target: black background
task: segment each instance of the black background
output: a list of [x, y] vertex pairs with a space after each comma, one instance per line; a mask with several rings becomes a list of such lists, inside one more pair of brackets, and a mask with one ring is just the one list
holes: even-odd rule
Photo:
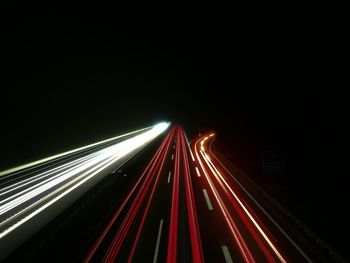
[[346, 225], [349, 217], [344, 215], [347, 205], [345, 160], [341, 152], [345, 141], [342, 128], [346, 122], [339, 93], [336, 72], [336, 35], [325, 14], [318, 16], [315, 9], [302, 12], [303, 8], [293, 7], [246, 7], [207, 9], [164, 7], [163, 11], [132, 11], [126, 15], [120, 7], [94, 5], [62, 9], [50, 7], [44, 11], [32, 6], [27, 8], [9, 7], [2, 18], [1, 101], [1, 151], [0, 168], [4, 169], [9, 167], [150, 125], [159, 121], [166, 120], [182, 124], [192, 137], [200, 130], [211, 129], [219, 133], [218, 139], [225, 142], [225, 150], [240, 167], [253, 177], [262, 177], [261, 156], [262, 151], [277, 150], [285, 155], [285, 172], [268, 176], [270, 184], [279, 184], [290, 198], [285, 204], [294, 203], [293, 210], [313, 229], [344, 254], [345, 245], [338, 241], [349, 231]]

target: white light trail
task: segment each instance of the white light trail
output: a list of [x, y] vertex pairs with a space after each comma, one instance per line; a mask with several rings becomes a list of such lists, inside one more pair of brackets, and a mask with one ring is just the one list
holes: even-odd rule
[[[131, 156], [136, 151], [141, 149], [150, 142], [162, 133], [169, 127], [170, 123], [160, 123], [150, 128], [139, 130], [137, 135], [119, 142], [107, 147], [88, 154], [85, 156], [80, 156], [76, 159], [48, 170], [24, 179], [6, 187], [0, 191], [0, 196], [13, 192], [13, 194], [0, 201], [0, 240], [17, 228], [41, 212], [52, 204], [58, 201], [78, 187], [92, 178], [111, 165], [124, 158]], [[54, 157], [50, 157], [37, 162], [33, 162], [32, 166], [44, 161]], [[69, 152], [72, 153], [91, 146], [90, 145]], [[108, 140], [102, 141], [105, 142], [117, 138], [125, 137], [122, 135]], [[18, 167], [7, 171], [20, 171]], [[23, 169], [32, 168], [28, 165], [25, 165]], [[133, 132], [127, 135], [137, 133]], [[143, 130], [145, 132], [138, 133]], [[101, 144], [101, 142], [93, 145]]]
[[[93, 147], [98, 145], [118, 139], [120, 139], [124, 137], [150, 129], [152, 126], [151, 126], [149, 127], [148, 127], [131, 132], [118, 136], [85, 146], [75, 149], [58, 154], [45, 158], [26, 164], [22, 165], [9, 169], [0, 172], [0, 177], [4, 175], [5, 175], [19, 171], [25, 169], [29, 169], [34, 166], [42, 164], [42, 163], [51, 161], [54, 159], [73, 153]], [[165, 127], [168, 127], [170, 123], [164, 122], [154, 125], [153, 128], [161, 129]]]

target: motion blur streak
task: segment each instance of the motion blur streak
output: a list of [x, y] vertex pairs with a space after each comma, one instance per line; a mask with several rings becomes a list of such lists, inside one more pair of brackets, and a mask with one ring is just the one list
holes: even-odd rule
[[177, 250], [178, 228], [178, 216], [179, 210], [178, 212], [179, 206], [179, 181], [180, 177], [179, 173], [180, 167], [180, 132], [177, 126], [176, 135], [176, 148], [174, 166], [174, 172], [171, 204], [170, 225], [168, 242], [167, 263], [177, 263]]
[[86, 149], [105, 143], [111, 141], [137, 133], [148, 129], [153, 127], [148, 127], [128, 133], [108, 139], [82, 147], [72, 150], [65, 152], [52, 156], [33, 162], [16, 167], [0, 172], [0, 176], [4, 176], [9, 175], [9, 174], [14, 175], [15, 172], [20, 171], [33, 169], [35, 167], [42, 164], [43, 163], [47, 164], [46, 163], [57, 158], [77, 152]]
[[[122, 212], [126, 210], [126, 205], [134, 195], [134, 198], [126, 214], [118, 228], [116, 234], [114, 234], [112, 240], [109, 244], [107, 251], [104, 254], [103, 262], [114, 262], [120, 250], [135, 219], [136, 215], [140, 212], [140, 208], [145, 199], [145, 197], [149, 190], [153, 181], [153, 186], [150, 198], [143, 215], [143, 219], [147, 216], [149, 204], [152, 200], [153, 193], [158, 181], [159, 175], [159, 171], [157, 177], [156, 174], [157, 170], [162, 168], [167, 152], [169, 151], [171, 139], [175, 130], [171, 129], [148, 165], [138, 180], [114, 214], [101, 234], [91, 248], [84, 260], [84, 262], [90, 262], [94, 256], [101, 245], [101, 244], [106, 238], [107, 234], [110, 233], [112, 228]], [[142, 229], [144, 219], [141, 224], [138, 229], [137, 237], [134, 241], [132, 250], [134, 251], [138, 242], [138, 238]], [[134, 253], [133, 251], [129, 256], [129, 261], [131, 261]], [[135, 196], [135, 192], [138, 187], [138, 190]]]
[[[217, 180], [221, 180], [225, 185], [232, 195], [237, 201], [249, 218], [260, 233], [274, 252], [281, 262], [286, 262], [285, 260], [274, 245], [267, 235], [258, 224], [251, 214], [241, 201], [236, 194], [228, 184], [221, 174], [210, 160], [205, 152], [203, 152], [203, 157], [205, 158]], [[256, 238], [256, 236], [253, 231], [252, 233], [253, 237], [254, 237], [264, 253], [267, 256], [270, 261], [274, 261], [270, 254], [260, 242], [260, 240]], [[219, 178], [217, 176], [218, 174]]]
[[[219, 206], [229, 227], [237, 245], [243, 258], [244, 262], [250, 263], [251, 262], [255, 262], [255, 261], [248, 247], [236, 225], [229, 212], [226, 206], [220, 196], [208, 174], [206, 169], [203, 164], [198, 153], [197, 145], [198, 141], [195, 144], [195, 153], [198, 161], [201, 167], [209, 185]], [[204, 148], [202, 143], [200, 144], [202, 144], [201, 148]], [[203, 154], [204, 153], [200, 150], [201, 154]]]
[[[251, 222], [257, 231], [258, 231], [270, 248], [273, 251], [280, 262], [286, 262], [286, 261], [271, 240], [261, 227], [253, 217], [251, 213], [238, 196], [232, 189], [218, 169], [211, 160], [209, 156], [206, 151], [205, 143], [209, 138], [214, 136], [214, 134], [210, 134], [209, 136], [199, 139], [196, 143], [195, 148], [198, 159], [201, 165], [208, 182], [211, 180], [206, 172], [201, 160], [200, 156], [198, 155], [197, 144], [200, 140], [200, 149], [199, 151], [208, 168], [223, 190], [222, 192], [226, 194], [231, 203], [246, 226], [268, 261], [269, 262], [276, 262], [276, 259], [271, 254], [269, 249], [265, 245], [257, 234], [253, 227], [252, 229]], [[213, 186], [212, 190], [215, 191], [215, 186]], [[250, 222], [247, 220], [246, 216], [249, 218]], [[209, 184], [212, 186], [210, 182]]]
[[228, 170], [227, 169], [211, 150], [211, 147], [209, 147], [209, 150], [214, 158], [221, 166], [225, 170], [229, 173], [237, 185], [241, 186], [240, 187], [247, 195], [257, 206], [263, 213], [273, 224], [286, 238], [295, 248], [303, 257], [306, 261], [310, 263], [313, 262], [309, 257], [296, 243], [282, 228], [266, 211], [248, 191]]
[[[162, 169], [164, 165], [165, 159], [169, 150], [170, 145], [171, 141], [169, 139], [168, 142], [165, 153], [162, 157], [161, 163], [158, 170], [155, 182], [154, 182], [152, 190], [147, 202], [147, 204], [140, 224], [139, 225], [137, 234], [135, 239], [128, 259], [128, 263], [131, 263], [135, 252], [135, 250], [139, 240], [141, 232], [143, 228], [145, 221], [147, 215], [155, 192], [155, 189], [158, 184], [159, 178], [162, 171]], [[172, 133], [169, 133], [169, 138], [171, 137]]]
[[[172, 186], [169, 195], [170, 200], [169, 219], [168, 229], [168, 241], [164, 246], [164, 261], [174, 263], [179, 261], [179, 236], [181, 232], [179, 228], [180, 212], [180, 177], [184, 175], [184, 181], [185, 197], [188, 216], [189, 233], [191, 248], [192, 261], [196, 263], [204, 262], [204, 257], [200, 234], [195, 201], [190, 171], [189, 158], [187, 151], [188, 144], [186, 142], [184, 131], [180, 126], [174, 125], [170, 130], [148, 165], [142, 174], [124, 200], [118, 207], [116, 212], [91, 248], [84, 260], [86, 262], [97, 260], [101, 262], [100, 255], [102, 255], [102, 262], [114, 262], [120, 260], [128, 262], [134, 261], [138, 251], [144, 249], [144, 244], [139, 240], [143, 240], [147, 236], [143, 235], [149, 226], [145, 222], [149, 222], [151, 206], [156, 202], [154, 197], [160, 190], [164, 192], [164, 187], [158, 184], [162, 175], [166, 175], [169, 173], [164, 169], [166, 159], [173, 168]], [[157, 240], [156, 251], [156, 259], [158, 256], [159, 244]], [[173, 141], [175, 141], [175, 147], [170, 147]], [[170, 151], [175, 148], [174, 154]], [[168, 158], [171, 156], [175, 158]]]
[[[192, 183], [190, 173], [190, 168], [188, 160], [189, 160], [187, 154], [186, 147], [187, 145], [189, 150], [191, 154], [189, 145], [186, 136], [186, 144], [184, 138], [184, 133], [182, 129], [181, 135], [182, 151], [184, 175], [186, 194], [187, 207], [188, 213], [188, 218], [190, 233], [192, 253], [192, 258], [194, 263], [204, 262], [204, 258], [203, 251], [200, 234], [195, 201]], [[192, 161], [194, 158], [192, 155]]]
[[[99, 153], [96, 153], [96, 154], [75, 160], [62, 165], [56, 168], [54, 168], [49, 171], [44, 172], [30, 177], [31, 178], [25, 179], [24, 179], [16, 183], [13, 183], [10, 185], [1, 189], [0, 192], [0, 197], [8, 194], [21, 188], [23, 188], [28, 185], [36, 182], [41, 180], [45, 178], [49, 178], [53, 179], [53, 175], [57, 172], [62, 171], [70, 171], [70, 168], [74, 168], [74, 166], [79, 164], [85, 161], [86, 160], [91, 159], [97, 155]], [[18, 193], [10, 196], [13, 198], [18, 195], [20, 194]], [[29, 188], [25, 188], [25, 191], [31, 190]], [[4, 202], [4, 200], [3, 199], [0, 203], [0, 204]]]
[[[162, 152], [161, 156], [156, 160], [156, 165], [150, 172], [145, 182], [142, 186], [129, 209], [127, 214], [118, 230], [118, 231], [109, 247], [109, 248], [104, 258], [103, 262], [114, 262], [123, 243], [132, 225], [137, 214], [138, 213], [147, 193], [149, 190], [151, 185], [154, 180], [156, 171], [160, 167], [163, 162], [160, 158], [164, 159], [169, 149], [170, 144], [170, 140], [168, 136], [166, 145]], [[155, 187], [157, 180], [154, 183], [154, 187]]]
[[[83, 184], [117, 161], [128, 156], [137, 150], [142, 148], [158, 136], [168, 128], [169, 123], [160, 123], [147, 130], [129, 138], [97, 151], [66, 164], [49, 170], [28, 178], [11, 186], [6, 187], [6, 191], [1, 191], [2, 196], [10, 192], [16, 192], [10, 196], [0, 201], [0, 240], [17, 228], [69, 193]], [[13, 171], [20, 172], [17, 168], [2, 172], [3, 176], [14, 177]], [[27, 170], [32, 168], [27, 164], [24, 169]], [[92, 145], [68, 152], [71, 153]], [[45, 159], [58, 158], [56, 156]], [[36, 165], [44, 160], [32, 164]], [[108, 141], [118, 138], [117, 137], [107, 140]], [[104, 141], [93, 145], [100, 144], [107, 141]], [[18, 191], [19, 187], [23, 189]], [[5, 180], [2, 176], [1, 180]], [[125, 135], [119, 137], [124, 137]]]

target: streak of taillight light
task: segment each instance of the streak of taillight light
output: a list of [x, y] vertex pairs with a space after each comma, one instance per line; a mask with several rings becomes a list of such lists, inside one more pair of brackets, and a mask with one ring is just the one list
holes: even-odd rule
[[152, 188], [151, 193], [148, 199], [145, 210], [144, 211], [143, 216], [140, 223], [138, 227], [138, 230], [135, 238], [133, 244], [131, 251], [128, 258], [128, 263], [131, 263], [137, 246], [141, 233], [144, 224], [153, 198], [157, 184], [158, 184], [159, 178], [162, 171], [162, 166], [163, 168], [164, 164], [170, 145], [171, 140], [169, 138], [168, 144], [165, 151], [163, 156], [162, 157], [161, 163], [158, 170], [155, 181]]
[[178, 205], [179, 193], [179, 181], [180, 151], [180, 134], [179, 127], [177, 127], [176, 138], [176, 148], [174, 166], [174, 173], [171, 204], [171, 212], [170, 219], [168, 244], [167, 259], [167, 263], [177, 263], [177, 251], [178, 229], [178, 209], [179, 203]]
[[[263, 253], [266, 257], [269, 262], [276, 262], [275, 258], [273, 256], [270, 251], [266, 246], [264, 242], [261, 239], [261, 238], [251, 224], [251, 223], [243, 212], [241, 208], [237, 203], [237, 201], [233, 199], [232, 195], [229, 193], [220, 180], [216, 174], [214, 170], [208, 163], [208, 161], [212, 164], [210, 160], [204, 160], [206, 161], [209, 168], [214, 175], [214, 176], [219, 183], [222, 188], [230, 201], [238, 214], [260, 248]], [[201, 153], [204, 159], [208, 158], [207, 157], [201, 150]]]
[[[104, 258], [103, 262], [110, 262], [108, 263], [114, 262], [126, 237], [140, 207], [155, 176], [155, 172], [156, 172], [161, 163], [160, 157], [156, 160], [156, 164], [153, 168], [153, 170], [150, 170], [150, 174], [147, 178], [145, 182], [147, 184], [143, 184], [129, 209], [127, 214], [118, 230], [118, 231], [113, 240]], [[169, 139], [171, 138], [169, 135], [167, 143], [160, 156], [165, 156], [169, 148], [171, 140]]]
[[182, 131], [181, 135], [182, 151], [182, 156], [184, 172], [184, 176], [186, 195], [187, 206], [190, 235], [191, 241], [192, 255], [192, 259], [194, 263], [204, 262], [204, 258], [201, 240], [198, 221], [194, 196], [191, 179], [187, 153], [186, 149], [186, 145]]
[[245, 262], [250, 263], [255, 262], [255, 261], [247, 245], [239, 231], [237, 227], [229, 213], [228, 210], [223, 201], [220, 197], [217, 191], [206, 170], [202, 162], [198, 153], [197, 146], [197, 145], [199, 141], [197, 141], [194, 148], [197, 159], [201, 167], [210, 187], [219, 206], [230, 229], [235, 241], [237, 244], [240, 250], [240, 252]]
[[[113, 216], [104, 229], [101, 234], [90, 249], [88, 253], [83, 261], [85, 263], [90, 261], [97, 250], [117, 219], [122, 211], [141, 182], [144, 178], [147, 173], [155, 167], [156, 161], [160, 156], [166, 144], [170, 139], [171, 138], [171, 134], [173, 134], [173, 130], [171, 130], [163, 141], [161, 145], [156, 152], [149, 163], [144, 171], [131, 190], [121, 204], [118, 209], [114, 214]], [[145, 184], [146, 180], [143, 182], [143, 186]]]
[[237, 195], [232, 189], [224, 178], [212, 162], [209, 157], [205, 151], [203, 151], [203, 156], [204, 160], [205, 160], [215, 176], [220, 178], [230, 192], [234, 197], [239, 204], [257, 229], [268, 244], [270, 247], [274, 252], [281, 262], [286, 262], [286, 261], [266, 234], [248, 210], [244, 205]]

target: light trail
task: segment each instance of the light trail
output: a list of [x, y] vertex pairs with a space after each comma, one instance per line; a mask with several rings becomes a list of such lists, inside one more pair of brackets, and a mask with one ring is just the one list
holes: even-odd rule
[[131, 198], [134, 194], [136, 190], [141, 183], [141, 186], [135, 198], [136, 198], [140, 195], [142, 190], [145, 186], [150, 173], [158, 162], [158, 160], [163, 153], [165, 147], [166, 147], [167, 143], [171, 138], [170, 131], [149, 163], [140, 177], [127, 195], [106, 226], [99, 237], [94, 243], [90, 249], [83, 262], [90, 262], [90, 261], [111, 229], [115, 222], [117, 220]]
[[[156, 187], [158, 183], [166, 157], [170, 147], [170, 143], [171, 141], [169, 140], [165, 151], [162, 157], [162, 159], [160, 165], [159, 165], [157, 174], [149, 197], [147, 202], [146, 207], [141, 220], [140, 225], [139, 223], [137, 234], [135, 239], [134, 240], [132, 248], [130, 254], [129, 253], [128, 263], [131, 263], [133, 259], [134, 254], [140, 238], [141, 232], [145, 223], [146, 218], [148, 214], [149, 209], [155, 193]], [[114, 262], [115, 257], [112, 261]], [[142, 200], [140, 201], [143, 201], [143, 197]]]
[[[197, 140], [194, 146], [196, 157], [211, 189], [221, 211], [228, 225], [241, 254], [244, 261], [245, 262], [250, 263], [255, 262], [255, 261], [248, 247], [230, 214], [226, 206], [220, 196], [211, 179], [210, 178], [208, 173], [202, 162], [197, 149], [197, 145], [199, 141], [200, 140]], [[200, 153], [202, 154], [202, 152], [200, 149]], [[203, 145], [201, 145], [202, 149]]]
[[[286, 261], [280, 253], [267, 235], [261, 227], [253, 217], [241, 200], [239, 199], [237, 195], [228, 184], [221, 174], [217, 169], [209, 158], [207, 158], [207, 155], [204, 151], [203, 156], [209, 165], [209, 166], [213, 168], [213, 172], [216, 178], [221, 180], [244, 211], [254, 225], [268, 244], [274, 252], [281, 262], [286, 262]], [[272, 261], [271, 257], [270, 260]]]
[[[248, 229], [258, 245], [270, 263], [271, 262], [276, 262], [272, 255], [271, 255], [269, 251], [264, 245], [254, 230], [244, 216], [239, 208], [239, 207], [236, 206], [235, 202], [232, 201], [231, 196], [228, 196], [228, 197], [233, 205], [233, 206], [240, 217], [245, 224]], [[214, 170], [213, 169], [209, 164], [209, 168], [214, 175], [215, 179], [219, 182], [220, 186], [222, 187], [222, 186], [218, 180], [217, 175], [216, 175]], [[208, 164], [208, 160], [205, 159], [206, 157], [204, 152], [202, 150], [201, 153], [204, 159], [207, 163]], [[227, 194], [226, 189], [223, 189], [225, 194]]]
[[[149, 127], [148, 127], [131, 132], [118, 136], [111, 138], [95, 143], [75, 149], [58, 154], [45, 158], [32, 162], [12, 168], [5, 170], [0, 172], [0, 177], [15, 173], [19, 171], [21, 172], [24, 170], [29, 170], [35, 168], [40, 165], [45, 164], [45, 165], [50, 162], [60, 157], [64, 156], [81, 151], [82, 150], [88, 149], [95, 146], [101, 145], [101, 144], [125, 137], [143, 131], [150, 129], [155, 127], [156, 126], [151, 126]], [[161, 123], [156, 125], [163, 125], [165, 124], [169, 125], [168, 123]], [[160, 127], [162, 126], [158, 126], [158, 128]]]
[[170, 222], [169, 227], [168, 247], [167, 254], [167, 260], [166, 258], [167, 263], [177, 263], [177, 252], [178, 230], [178, 225], [179, 203], [179, 183], [180, 177], [179, 179], [180, 161], [180, 137], [179, 139], [180, 134], [179, 127], [176, 127], [176, 142], [175, 159], [174, 163], [173, 182], [171, 202]]
[[[109, 246], [108, 250], [103, 259], [103, 262], [114, 262], [126, 237], [143, 202], [147, 193], [150, 188], [155, 176], [156, 180], [152, 189], [152, 192], [154, 192], [155, 186], [159, 176], [156, 177], [156, 171], [161, 167], [164, 161], [166, 153], [168, 152], [170, 145], [170, 135], [172, 132], [166, 137], [166, 142], [160, 153], [155, 160], [154, 164], [152, 165], [150, 170], [148, 171], [146, 179], [143, 183], [132, 203], [130, 207], [117, 232]], [[136, 247], [138, 237], [134, 242]], [[131, 259], [132, 255], [131, 253], [128, 259]], [[147, 214], [147, 211], [144, 213]], [[138, 229], [141, 231], [141, 228]]]
[[[249, 198], [253, 198], [242, 185], [230, 180], [229, 172], [211, 151], [210, 147], [216, 133], [209, 133], [189, 143], [185, 131], [178, 125], [174, 125], [168, 132], [145, 169], [131, 184], [124, 196], [119, 200], [111, 218], [101, 232], [97, 233], [95, 241], [90, 248], [83, 262], [98, 262], [110, 263], [120, 261], [127, 262], [142, 261], [176, 263], [184, 257], [195, 263], [204, 263], [206, 256], [231, 263], [236, 261], [248, 263], [263, 262], [287, 262], [278, 249], [279, 245], [269, 231], [252, 208], [262, 208], [258, 203], [246, 202], [244, 191]], [[126, 170], [121, 173], [120, 167], [170, 126], [168, 122], [120, 136], [58, 155], [59, 160], [47, 158], [22, 169], [3, 174], [0, 178], [0, 259], [6, 256], [8, 245], [37, 222], [42, 228], [41, 218], [49, 217], [49, 221], [108, 174], [118, 172], [120, 177], [130, 173]], [[54, 215], [48, 217], [50, 210]], [[57, 212], [56, 207], [63, 207]], [[112, 141], [119, 137], [120, 141]]]
[[305, 259], [307, 262], [311, 263], [313, 262], [306, 254], [296, 243], [283, 229], [270, 215], [260, 204], [248, 191], [231, 173], [215, 155], [211, 150], [211, 147], [209, 147], [209, 150], [216, 161], [225, 169], [228, 174], [230, 174], [233, 179], [237, 185], [239, 185], [247, 195], [255, 204], [276, 227], [287, 239], [296, 249]]
[[[5, 197], [0, 203], [0, 243], [14, 231], [30, 221], [33, 217], [43, 213], [53, 204], [58, 202], [76, 189], [84, 186], [85, 192], [86, 184], [89, 181], [96, 183], [106, 175], [101, 173], [114, 164], [125, 161], [165, 131], [168, 127], [170, 123], [160, 123], [151, 128], [147, 128], [113, 138], [48, 158], [22, 166], [2, 172], [1, 175], [6, 175], [12, 172], [11, 177], [15, 176], [13, 172], [22, 173], [21, 167], [25, 171], [35, 171], [39, 163], [43, 169], [46, 161], [93, 146], [99, 145], [105, 142], [124, 137], [131, 134], [136, 134], [129, 138], [91, 153], [86, 156], [81, 156], [57, 167], [50, 167], [48, 170], [24, 179], [6, 187], [0, 191], [0, 195]], [[78, 197], [75, 196], [69, 203], [73, 202]], [[69, 200], [70, 196], [64, 200]]]
[[181, 143], [182, 149], [182, 161], [184, 173], [184, 180], [185, 186], [186, 200], [188, 215], [188, 221], [190, 233], [191, 246], [192, 250], [192, 262], [196, 263], [200, 263], [205, 261], [203, 251], [200, 233], [198, 219], [194, 194], [192, 182], [190, 172], [189, 160], [186, 149], [188, 148], [190, 150], [188, 142], [187, 144], [184, 139], [185, 137], [187, 142], [187, 138], [183, 130], [181, 129], [180, 137], [182, 144]]
[[[243, 221], [244, 222], [264, 254], [269, 261], [270, 262], [275, 262], [275, 260], [255, 233], [254, 229], [250, 228], [250, 224], [244, 216], [242, 212], [240, 212], [240, 207], [244, 211], [245, 215], [249, 218], [250, 222], [254, 225], [255, 229], [258, 231], [270, 248], [273, 251], [280, 262], [286, 262], [286, 261], [271, 240], [246, 207], [238, 196], [233, 190], [227, 182], [224, 177], [217, 168], [214, 164], [209, 156], [206, 152], [205, 143], [209, 137], [215, 136], [212, 134], [200, 140], [200, 153], [203, 159], [206, 163], [212, 173], [224, 191], [222, 192], [226, 193]], [[236, 201], [239, 205], [239, 208], [235, 203]], [[195, 144], [196, 151], [197, 149]], [[234, 197], [234, 200], [231, 198]], [[230, 193], [230, 195], [227, 194]]]
[[[74, 160], [65, 164], [59, 166], [48, 171], [40, 173], [36, 175], [29, 177], [31, 178], [24, 179], [16, 183], [11, 184], [1, 189], [0, 190], [0, 197], [8, 194], [21, 188], [23, 188], [30, 184], [32, 184], [36, 182], [44, 179], [47, 178], [53, 179], [54, 177], [53, 176], [58, 172], [62, 171], [66, 171], [66, 172], [70, 170], [70, 168], [75, 167], [79, 164], [86, 160], [91, 159], [99, 153], [95, 153], [94, 155], [90, 155], [83, 158], [79, 158], [78, 160]], [[15, 195], [11, 195], [11, 197], [14, 197], [18, 194], [13, 194]], [[24, 189], [27, 191], [30, 189], [26, 188]], [[1, 199], [0, 204], [4, 201], [2, 200]]]

